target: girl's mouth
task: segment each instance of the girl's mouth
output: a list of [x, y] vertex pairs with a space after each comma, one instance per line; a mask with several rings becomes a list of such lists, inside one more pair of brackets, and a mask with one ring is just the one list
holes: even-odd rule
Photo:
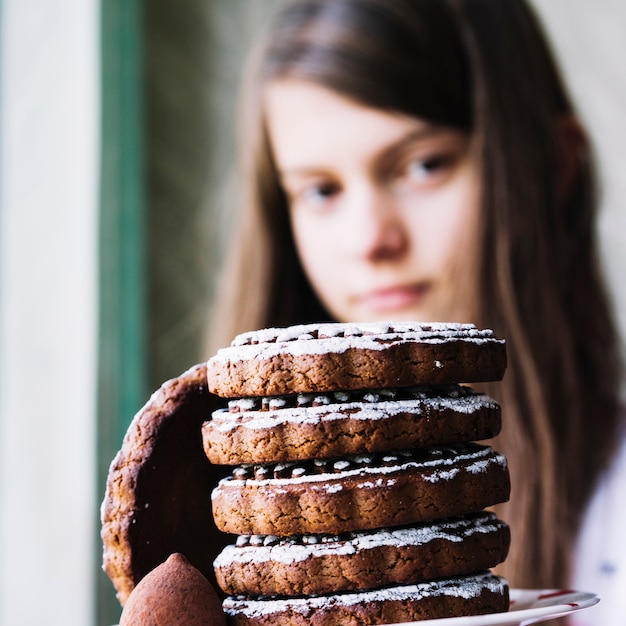
[[359, 297], [359, 301], [360, 305], [377, 313], [384, 313], [401, 310], [419, 304], [425, 297], [429, 290], [429, 286], [426, 282], [412, 285], [400, 285], [392, 287], [374, 290]]

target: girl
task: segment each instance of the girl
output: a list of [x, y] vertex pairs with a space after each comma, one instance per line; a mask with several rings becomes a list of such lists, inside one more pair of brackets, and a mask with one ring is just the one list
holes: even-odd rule
[[523, 0], [300, 0], [285, 5], [251, 64], [243, 97], [241, 136], [243, 211], [212, 324], [212, 352], [243, 330], [305, 322], [408, 319], [473, 322], [507, 339], [509, 366], [503, 382], [485, 388], [503, 407], [503, 431], [493, 445], [508, 457], [512, 480], [512, 500], [497, 511], [511, 526], [512, 548], [500, 571], [514, 587], [544, 588], [570, 586], [577, 543], [587, 505], [617, 451], [623, 419], [618, 406], [621, 377], [620, 345], [598, 266], [594, 224], [597, 203], [588, 141], [578, 121], [537, 20]]

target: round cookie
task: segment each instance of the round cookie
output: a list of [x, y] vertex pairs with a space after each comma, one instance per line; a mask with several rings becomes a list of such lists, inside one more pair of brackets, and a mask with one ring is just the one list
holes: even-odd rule
[[249, 398], [230, 401], [228, 409], [219, 409], [203, 426], [203, 439], [206, 455], [213, 463], [233, 465], [253, 463], [281, 462], [379, 452], [490, 439], [499, 433], [501, 425], [500, 407], [495, 401], [466, 387], [453, 385], [436, 388], [430, 387], [378, 390], [374, 392], [336, 392], [332, 394], [305, 394], [267, 398]]
[[212, 493], [213, 514], [217, 527], [226, 532], [236, 534], [266, 534], [284, 536], [299, 534], [338, 534], [344, 532], [409, 524], [475, 512], [508, 499], [510, 484], [506, 458], [488, 447], [475, 444], [461, 444], [442, 448], [434, 448], [371, 456], [363, 455], [337, 460], [321, 460], [271, 465], [243, 466], [235, 468], [231, 476], [221, 481]]
[[342, 535], [310, 535], [281, 538], [274, 536], [239, 536], [236, 545], [227, 546], [214, 562], [218, 584], [230, 596], [284, 596], [315, 595], [376, 588], [470, 574], [491, 568], [505, 560], [510, 542], [510, 528], [492, 513], [484, 512], [415, 526], [349, 533]]
[[203, 451], [200, 425], [221, 402], [207, 390], [206, 366], [202, 364], [163, 384], [135, 416], [126, 433], [121, 448], [112, 462], [108, 474], [104, 499], [101, 508], [101, 535], [103, 543], [103, 568], [113, 583], [122, 607], [137, 583], [174, 553], [182, 553], [211, 583], [216, 584], [212, 562], [229, 540], [216, 529], [212, 516], [209, 494], [224, 474], [224, 469], [211, 465]]
[[278, 329], [266, 329], [237, 336], [229, 347], [221, 349], [208, 362], [208, 375], [211, 392], [224, 397], [266, 396], [343, 390], [392, 388], [405, 386], [481, 382], [502, 379], [506, 365], [506, 350], [504, 341], [496, 338], [491, 330], [479, 330], [472, 324], [416, 323], [378, 323], [344, 324], [334, 323], [301, 325]]
[[509, 600], [508, 583], [502, 578], [486, 572], [459, 578], [447, 579], [360, 592], [297, 598], [254, 600], [227, 598], [223, 604], [230, 626], [334, 626], [341, 624], [352, 624], [362, 626], [397, 623], [410, 621], [503, 612], [508, 610]]

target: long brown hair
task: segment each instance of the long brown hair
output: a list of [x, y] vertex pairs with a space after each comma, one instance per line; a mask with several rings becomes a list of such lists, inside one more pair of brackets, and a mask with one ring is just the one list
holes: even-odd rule
[[300, 0], [285, 5], [249, 68], [240, 133], [242, 211], [211, 326], [212, 350], [228, 343], [236, 333], [255, 328], [329, 319], [300, 268], [290, 227], [285, 196], [278, 181], [263, 120], [262, 89], [269, 79], [292, 77], [323, 85], [367, 106], [404, 113], [467, 132], [479, 146], [482, 164], [483, 216], [473, 310], [476, 324], [492, 328], [508, 342], [509, 366], [504, 381], [486, 388], [503, 406], [503, 432], [493, 444], [509, 458], [513, 497], [498, 511], [511, 526], [513, 539], [509, 557], [499, 570], [517, 587], [546, 587], [567, 585], [573, 548], [584, 508], [603, 469], [611, 458], [619, 426], [618, 398], [622, 372], [618, 336], [598, 266], [595, 226], [596, 192], [590, 147], [581, 129], [573, 178], [562, 191], [564, 145], [560, 128], [576, 116], [537, 18], [523, 0]]

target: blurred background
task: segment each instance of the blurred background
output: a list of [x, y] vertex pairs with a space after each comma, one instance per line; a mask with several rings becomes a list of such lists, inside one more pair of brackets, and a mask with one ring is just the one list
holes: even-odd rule
[[[110, 582], [100, 570], [99, 511], [107, 469], [135, 412], [161, 383], [210, 356], [202, 348], [204, 329], [226, 233], [232, 225], [228, 192], [236, 183], [231, 174], [235, 98], [242, 63], [257, 32], [279, 3], [271, 0], [0, 0], [0, 625], [103, 626], [117, 622], [120, 611]], [[626, 337], [626, 214], [626, 176], [622, 175], [626, 128], [626, 3], [619, 0], [533, 0], [551, 37], [583, 120], [590, 130], [600, 162], [603, 204], [600, 226], [604, 261], [622, 333]]]

